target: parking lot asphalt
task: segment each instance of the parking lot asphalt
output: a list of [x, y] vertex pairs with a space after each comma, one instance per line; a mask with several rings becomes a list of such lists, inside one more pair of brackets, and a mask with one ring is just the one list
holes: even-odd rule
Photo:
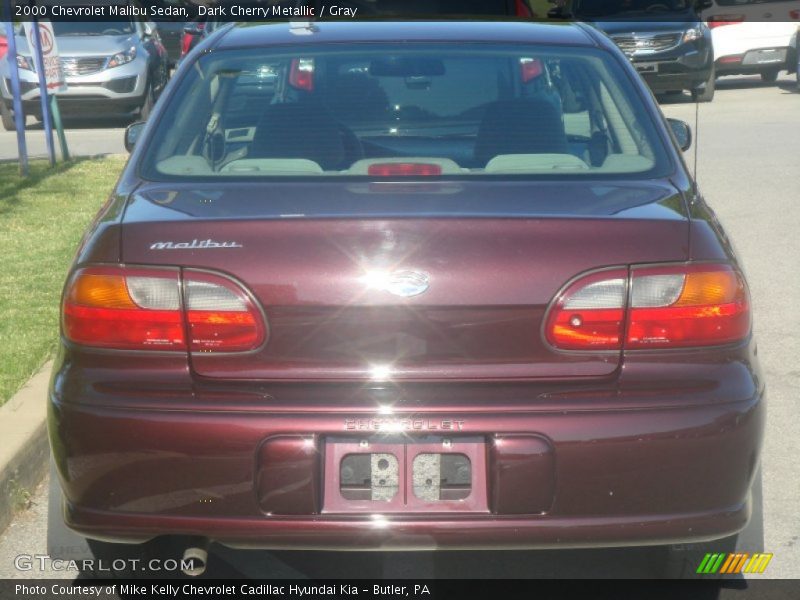
[[[794, 80], [783, 76], [776, 85], [762, 84], [758, 78], [721, 78], [714, 102], [699, 106], [699, 124], [693, 149], [685, 155], [691, 168], [697, 150], [697, 176], [703, 193], [717, 212], [739, 252], [751, 286], [758, 348], [768, 387], [768, 421], [762, 464], [763, 473], [764, 551], [775, 554], [765, 577], [800, 578], [800, 479], [798, 473], [800, 406], [798, 395], [800, 391], [800, 310], [796, 309], [800, 295], [800, 211], [797, 206], [800, 201], [800, 94], [795, 90]], [[638, 550], [617, 549], [600, 551], [415, 553], [312, 553], [308, 552], [250, 553], [221, 550], [209, 566], [219, 578], [234, 574], [269, 576], [354, 577], [567, 577], [586, 576], [647, 577], [651, 568], [652, 553]], [[19, 554], [46, 554], [46, 481], [32, 496], [32, 509], [20, 515], [0, 539], [0, 578], [33, 577], [66, 577], [66, 573], [15, 570], [13, 558]], [[122, 128], [69, 128], [70, 141], [82, 139], [88, 155], [122, 151]], [[695, 106], [686, 95], [662, 98], [662, 109], [667, 116], [684, 119], [694, 127]], [[10, 134], [0, 132], [0, 158], [9, 152]]]

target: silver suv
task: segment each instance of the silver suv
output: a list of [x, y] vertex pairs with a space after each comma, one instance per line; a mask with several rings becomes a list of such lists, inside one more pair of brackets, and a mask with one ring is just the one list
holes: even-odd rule
[[[154, 23], [121, 20], [114, 22], [52, 22], [68, 87], [67, 91], [59, 95], [59, 107], [64, 116], [86, 116], [139, 114], [141, 118], [146, 118], [166, 83], [169, 75], [167, 55]], [[38, 77], [24, 33], [20, 26], [16, 37], [21, 88], [24, 112], [41, 120]], [[0, 63], [0, 98], [3, 104], [3, 125], [8, 130], [15, 129], [11, 111], [12, 101], [8, 60], [7, 55]]]

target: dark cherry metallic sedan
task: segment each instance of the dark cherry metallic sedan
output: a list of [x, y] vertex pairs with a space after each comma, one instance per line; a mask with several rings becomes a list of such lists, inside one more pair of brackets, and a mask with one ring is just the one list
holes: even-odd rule
[[184, 61], [146, 126], [133, 124], [126, 134], [133, 153], [115, 189], [80, 246], [64, 290], [61, 345], [49, 399], [49, 432], [63, 495], [65, 522], [99, 548], [171, 538], [198, 555], [209, 541], [236, 547], [315, 549], [539, 548], [660, 545], [687, 550], [728, 547], [751, 516], [750, 488], [758, 467], [765, 414], [747, 284], [725, 233], [689, 175], [680, 151], [691, 142], [686, 124], [667, 121], [632, 65], [607, 37], [576, 23], [332, 23], [223, 26]]

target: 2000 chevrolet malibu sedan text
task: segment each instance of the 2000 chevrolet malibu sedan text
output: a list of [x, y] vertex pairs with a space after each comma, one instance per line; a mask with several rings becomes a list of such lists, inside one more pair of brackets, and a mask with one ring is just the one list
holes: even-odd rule
[[80, 245], [63, 294], [62, 337], [49, 400], [49, 429], [69, 527], [106, 549], [155, 539], [277, 549], [535, 548], [658, 545], [684, 550], [728, 546], [748, 520], [764, 425], [763, 381], [758, 368], [747, 285], [725, 233], [693, 182], [680, 153], [691, 141], [686, 124], [667, 121], [628, 60], [609, 39], [587, 26], [522, 23], [374, 23], [227, 25], [204, 42], [182, 65], [143, 131], [129, 129], [133, 153], [116, 187]]

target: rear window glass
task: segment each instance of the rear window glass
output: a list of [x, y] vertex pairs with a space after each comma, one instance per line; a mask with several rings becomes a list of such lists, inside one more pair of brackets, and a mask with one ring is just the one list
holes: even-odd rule
[[159, 122], [147, 153], [143, 176], [158, 180], [191, 177], [335, 176], [342, 177], [557, 175], [561, 176], [659, 174], [667, 165], [667, 159], [653, 123], [630, 80], [615, 61], [599, 50], [535, 46], [503, 47], [494, 45], [414, 44], [366, 45], [237, 50], [214, 52], [201, 57], [183, 78]]

